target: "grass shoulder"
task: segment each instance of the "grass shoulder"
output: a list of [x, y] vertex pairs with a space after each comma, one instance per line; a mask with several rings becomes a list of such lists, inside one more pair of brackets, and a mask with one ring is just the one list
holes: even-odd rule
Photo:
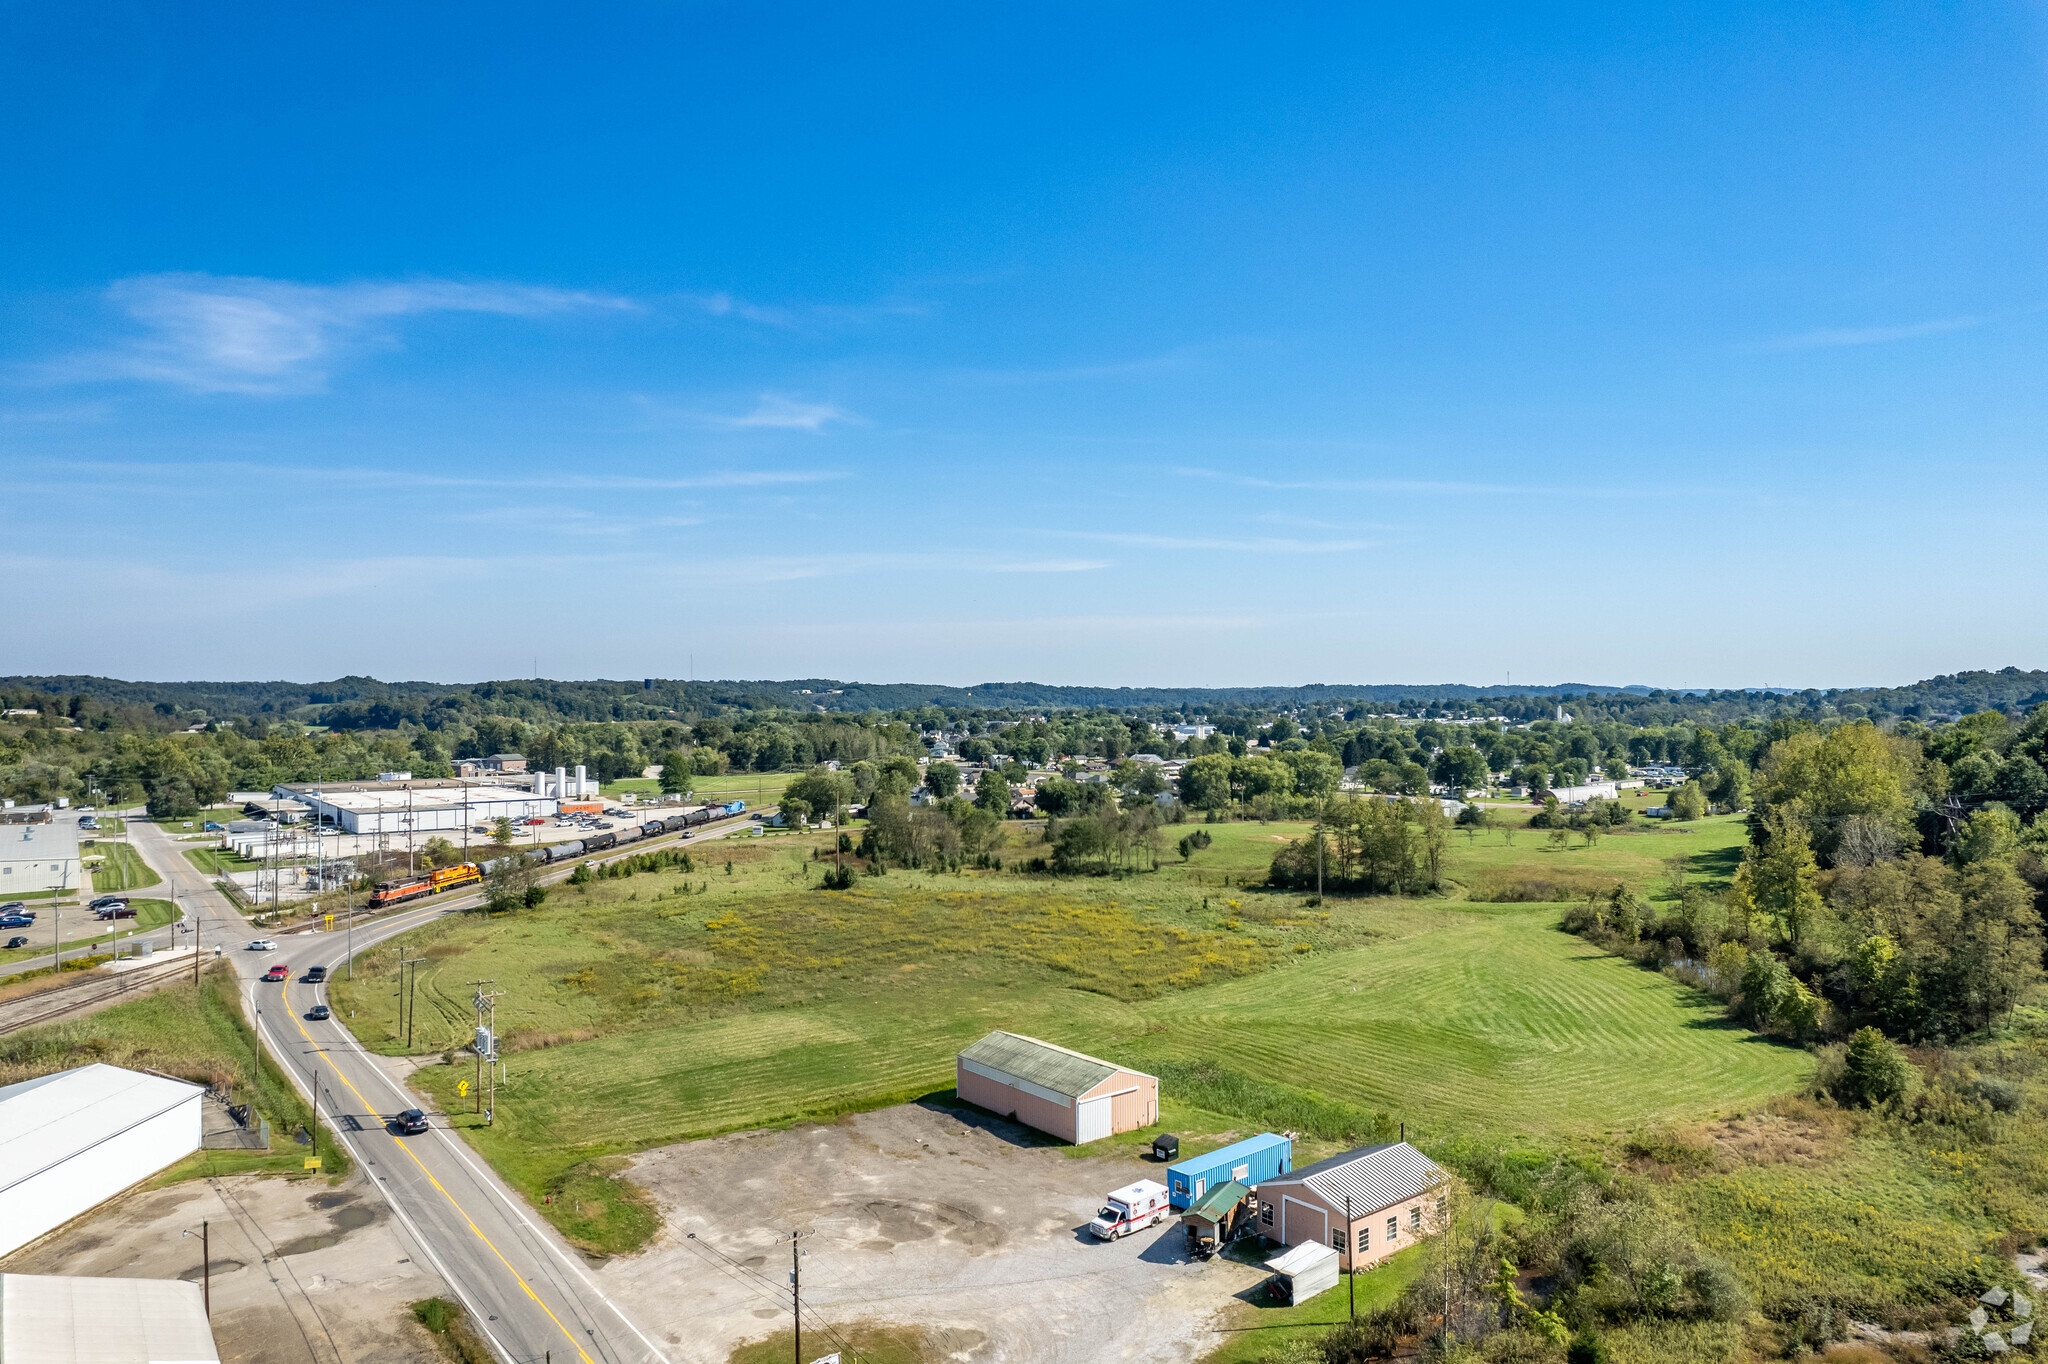
[[[187, 980], [77, 1019], [28, 1028], [0, 1039], [0, 1085], [97, 1062], [150, 1070], [206, 1085], [232, 1087], [239, 1102], [248, 1102], [272, 1122], [273, 1144], [268, 1152], [200, 1151], [158, 1175], [160, 1184], [216, 1174], [257, 1171], [302, 1174], [304, 1157], [317, 1154], [327, 1177], [347, 1173], [350, 1158], [325, 1128], [316, 1128], [307, 1104], [273, 1060], [260, 1049], [244, 1013], [233, 973], [213, 968], [195, 985]], [[302, 1129], [313, 1133], [311, 1146], [298, 1144], [292, 1136]]]
[[94, 890], [100, 893], [116, 893], [146, 888], [161, 883], [162, 877], [144, 861], [138, 852], [128, 843], [119, 841], [92, 840], [83, 845], [82, 852], [87, 857], [97, 856], [101, 860], [92, 872]]

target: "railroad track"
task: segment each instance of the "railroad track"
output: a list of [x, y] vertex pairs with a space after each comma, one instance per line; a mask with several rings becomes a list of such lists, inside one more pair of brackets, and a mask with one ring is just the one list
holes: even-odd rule
[[0, 1004], [0, 1036], [42, 1023], [60, 1020], [69, 1015], [132, 994], [143, 988], [154, 988], [191, 972], [190, 961], [176, 960], [116, 974], [80, 973], [83, 977]]

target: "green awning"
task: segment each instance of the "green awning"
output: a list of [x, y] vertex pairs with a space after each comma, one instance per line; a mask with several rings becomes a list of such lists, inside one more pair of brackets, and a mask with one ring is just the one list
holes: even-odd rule
[[1213, 1222], [1219, 1221], [1250, 1192], [1249, 1187], [1236, 1181], [1231, 1181], [1211, 1189], [1191, 1206], [1183, 1216], [1198, 1216]]

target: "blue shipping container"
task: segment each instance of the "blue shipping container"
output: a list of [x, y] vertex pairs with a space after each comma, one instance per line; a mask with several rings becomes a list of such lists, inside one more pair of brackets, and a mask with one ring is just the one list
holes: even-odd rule
[[1233, 1179], [1242, 1184], [1251, 1185], [1291, 1170], [1292, 1143], [1288, 1137], [1265, 1133], [1200, 1156], [1190, 1158], [1169, 1166], [1166, 1180], [1171, 1206], [1184, 1211], [1209, 1190]]

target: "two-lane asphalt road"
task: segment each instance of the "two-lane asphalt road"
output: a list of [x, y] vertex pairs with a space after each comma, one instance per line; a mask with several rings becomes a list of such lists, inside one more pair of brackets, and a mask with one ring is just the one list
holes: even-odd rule
[[[580, 1255], [540, 1220], [461, 1139], [439, 1122], [418, 1136], [400, 1136], [390, 1119], [418, 1103], [402, 1082], [405, 1063], [377, 1057], [362, 1047], [340, 1020], [313, 1021], [304, 1015], [326, 999], [326, 985], [304, 983], [308, 966], [344, 970], [351, 943], [342, 931], [280, 935], [275, 954], [244, 951], [253, 931], [161, 829], [137, 823], [131, 837], [199, 924], [208, 957], [217, 944], [240, 976], [249, 1012], [263, 1043], [305, 1093], [318, 1095], [320, 1113], [386, 1198], [421, 1257], [448, 1283], [502, 1359], [519, 1363], [667, 1364], [664, 1352], [601, 1289]], [[355, 953], [474, 902], [474, 895], [434, 902], [355, 926]], [[278, 961], [289, 963], [291, 979], [265, 983], [256, 977]], [[690, 847], [749, 826], [743, 823], [709, 829], [690, 841]]]
[[[347, 957], [339, 934], [281, 939], [279, 957], [289, 956], [293, 978], [281, 983], [249, 982], [250, 1007], [265, 1043], [309, 1093], [317, 1086], [322, 1115], [384, 1194], [428, 1261], [455, 1290], [500, 1355], [515, 1361], [660, 1361], [666, 1357], [606, 1296], [577, 1254], [532, 1215], [460, 1138], [439, 1123], [418, 1136], [401, 1136], [390, 1120], [417, 1102], [381, 1059], [365, 1050], [338, 1020], [312, 1021], [304, 1015], [326, 998], [326, 985], [303, 983], [307, 966], [341, 968]], [[447, 912], [439, 906], [392, 919], [358, 936], [357, 951]]]

